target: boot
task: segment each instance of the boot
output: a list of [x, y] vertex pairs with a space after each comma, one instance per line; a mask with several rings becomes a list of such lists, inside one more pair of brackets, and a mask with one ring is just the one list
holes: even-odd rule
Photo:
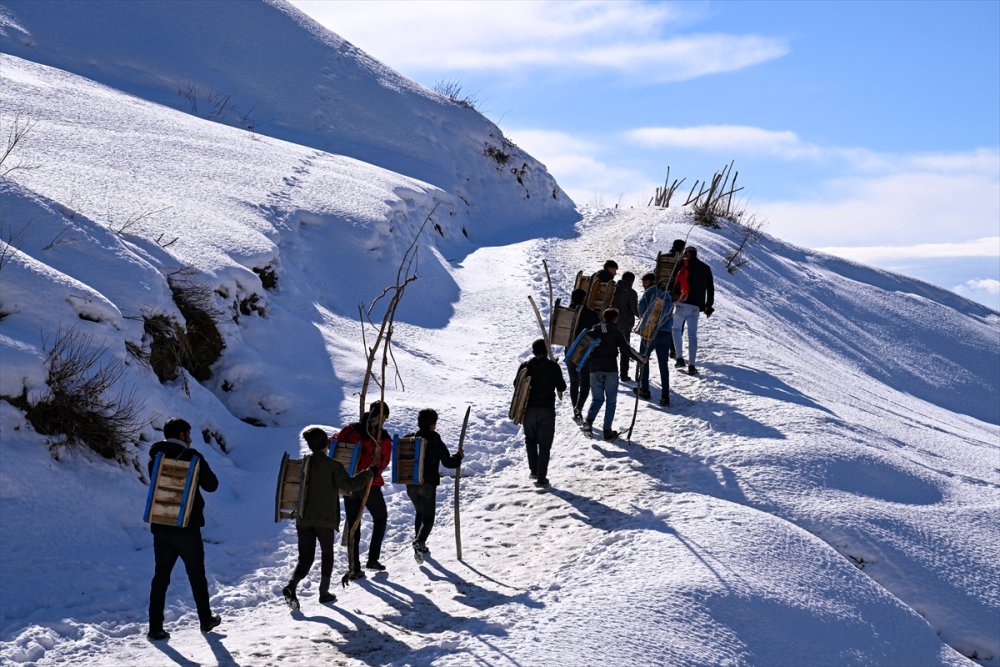
[[282, 594], [287, 605], [294, 611], [299, 610], [299, 602], [296, 593], [296, 589], [298, 581], [293, 579], [289, 582], [287, 586], [282, 589]]
[[331, 593], [329, 589], [330, 585], [330, 578], [322, 578], [320, 583], [319, 602], [323, 604], [336, 602], [337, 599], [335, 595]]

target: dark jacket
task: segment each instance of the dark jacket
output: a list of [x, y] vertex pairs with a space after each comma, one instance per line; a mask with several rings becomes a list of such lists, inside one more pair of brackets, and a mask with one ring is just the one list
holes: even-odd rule
[[365, 488], [373, 476], [369, 467], [353, 477], [349, 476], [341, 463], [321, 454], [312, 454], [308, 461], [308, 484], [303, 516], [296, 520], [296, 528], [332, 528], [335, 532], [340, 528], [340, 491], [352, 492]]
[[636, 290], [630, 285], [620, 281], [616, 286], [616, 290], [613, 298], [613, 305], [619, 312], [618, 328], [625, 334], [627, 338], [635, 324], [638, 311], [637, 301], [638, 297]]
[[[696, 258], [682, 259], [681, 264], [675, 272], [674, 280], [671, 286], [671, 293], [678, 303], [685, 303], [696, 306], [701, 310], [714, 306], [714, 281], [712, 271], [708, 265]], [[680, 298], [678, 274], [686, 268], [688, 273], [686, 279], [688, 288], [688, 292], [685, 298]]]
[[[392, 441], [388, 433], [383, 428], [380, 439], [380, 443], [376, 443], [371, 437], [362, 437], [361, 421], [343, 428], [332, 440], [353, 444], [362, 443], [361, 450], [357, 465], [355, 470], [362, 470], [374, 464], [378, 466], [379, 473], [375, 477], [372, 483], [373, 486], [380, 487], [385, 484], [381, 474], [388, 466], [391, 460], [392, 450]], [[331, 447], [335, 447], [335, 443], [331, 441]]]
[[[150, 449], [148, 467], [150, 475], [152, 475], [153, 464], [157, 455], [162, 452], [164, 457], [184, 461], [190, 461], [195, 454], [200, 458], [198, 485], [195, 489], [194, 501], [188, 523], [188, 528], [202, 528], [205, 524], [203, 509], [205, 504], [201, 492], [213, 492], [217, 489], [219, 484], [218, 479], [203, 456], [196, 450], [186, 446], [181, 440], [169, 439], [154, 444]], [[155, 524], [151, 524], [151, 531], [155, 533], [163, 531], [186, 530], [178, 527]]]
[[621, 331], [616, 326], [610, 325], [605, 321], [589, 329], [591, 336], [600, 339], [600, 343], [592, 350], [584, 369], [591, 373], [604, 372], [613, 372], [617, 374], [619, 370], [618, 362], [619, 354], [626, 355], [638, 360]]
[[453, 469], [457, 467], [460, 461], [457, 456], [451, 455], [447, 447], [443, 442], [440, 436], [436, 431], [426, 432], [420, 430], [415, 435], [424, 439], [426, 449], [424, 454], [423, 473], [423, 479], [424, 485], [437, 486], [440, 482], [440, 466]]
[[589, 329], [600, 321], [599, 317], [595, 310], [587, 307], [580, 303], [571, 303], [570, 305], [580, 310], [575, 331], [573, 333], [574, 341], [581, 331]]
[[560, 366], [556, 362], [544, 357], [535, 356], [519, 366], [518, 373], [521, 368], [527, 368], [527, 374], [532, 379], [527, 403], [527, 407], [541, 407], [555, 410], [555, 391], [564, 392], [567, 387]]

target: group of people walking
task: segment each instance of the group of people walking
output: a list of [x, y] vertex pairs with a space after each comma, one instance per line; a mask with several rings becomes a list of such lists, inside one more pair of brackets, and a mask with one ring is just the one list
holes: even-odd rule
[[[661, 379], [660, 405], [669, 406], [669, 360], [691, 375], [697, 375], [697, 329], [699, 314], [712, 315], [715, 289], [711, 269], [697, 258], [697, 249], [677, 239], [669, 252], [681, 256], [668, 284], [657, 284], [655, 272], [643, 274], [641, 299], [633, 287], [636, 274], [626, 271], [616, 285], [612, 306], [598, 313], [586, 304], [587, 292], [578, 288], [571, 294], [571, 305], [577, 312], [575, 336], [586, 330], [597, 342], [582, 367], [567, 363], [573, 418], [588, 436], [603, 407], [602, 435], [606, 441], [619, 436], [613, 427], [620, 381], [630, 381], [629, 370], [633, 359], [640, 367], [635, 391], [640, 399], [651, 399], [648, 361], [655, 352]], [[334, 557], [334, 538], [341, 525], [340, 498], [343, 493], [347, 526], [353, 526], [366, 509], [373, 523], [365, 568], [360, 566], [360, 529], [350, 532], [349, 555], [350, 567], [343, 581], [364, 579], [366, 570], [386, 571], [380, 559], [387, 523], [383, 473], [392, 459], [392, 440], [384, 427], [390, 411], [384, 401], [374, 401], [358, 421], [346, 426], [333, 436], [314, 426], [300, 434], [312, 454], [308, 459], [308, 486], [302, 512], [296, 518], [298, 560], [282, 594], [288, 606], [298, 610], [297, 586], [313, 567], [317, 543], [321, 551], [319, 602], [336, 602], [331, 586]], [[171, 419], [163, 427], [164, 440], [150, 447], [149, 469], [151, 476], [157, 455], [184, 461], [198, 460], [199, 470], [187, 526], [152, 524], [155, 564], [149, 599], [149, 639], [155, 641], [171, 637], [164, 627], [164, 605], [171, 574], [178, 557], [183, 561], [195, 601], [202, 632], [210, 632], [221, 624], [221, 617], [211, 611], [205, 567], [201, 528], [205, 525], [203, 492], [215, 492], [220, 482], [202, 455], [191, 446], [191, 425], [183, 419]], [[555, 434], [555, 399], [568, 389], [559, 364], [551, 359], [544, 339], [533, 342], [532, 357], [521, 365], [531, 382], [522, 424], [530, 476], [538, 487], [546, 487], [550, 453]], [[440, 467], [457, 468], [463, 457], [461, 450], [452, 455], [437, 432], [438, 413], [429, 408], [419, 411], [416, 436], [425, 442], [422, 484], [407, 484], [407, 494], [414, 507], [414, 558], [420, 563], [429, 551], [426, 543], [434, 524]], [[630, 344], [633, 326], [660, 299], [664, 304], [654, 335], [642, 339], [637, 353]], [[328, 453], [337, 442], [360, 445], [354, 476]], [[619, 264], [609, 259], [592, 279], [606, 284], [616, 277]], [[687, 329], [688, 357], [683, 356], [682, 334]]]
[[[334, 539], [341, 525], [340, 498], [343, 493], [347, 527], [354, 525], [361, 513], [367, 510], [373, 522], [365, 568], [360, 565], [360, 530], [353, 530], [348, 548], [350, 567], [343, 582], [366, 578], [365, 570], [386, 571], [380, 560], [388, 515], [383, 492], [384, 480], [382, 476], [392, 458], [392, 440], [384, 428], [390, 410], [384, 401], [374, 401], [358, 422], [349, 424], [331, 438], [322, 428], [312, 427], [302, 432], [301, 437], [311, 452], [306, 463], [308, 483], [302, 511], [296, 518], [298, 558], [290, 579], [282, 589], [283, 599], [293, 609], [299, 609], [297, 585], [306, 577], [314, 562], [317, 543], [321, 551], [319, 603], [333, 603], [337, 598], [331, 590], [334, 556]], [[163, 426], [164, 440], [151, 447], [149, 466], [151, 476], [157, 453], [187, 462], [198, 456], [199, 472], [193, 494], [191, 515], [186, 527], [152, 523], [155, 563], [149, 601], [149, 626], [147, 638], [155, 642], [171, 637], [164, 627], [164, 606], [171, 573], [178, 557], [183, 560], [197, 608], [202, 632], [209, 632], [221, 624], [221, 616], [212, 613], [204, 564], [204, 551], [201, 529], [204, 525], [202, 492], [211, 493], [219, 487], [219, 481], [201, 454], [191, 446], [191, 425], [183, 419], [172, 419]], [[428, 407], [418, 412], [416, 436], [423, 439], [424, 453], [421, 484], [407, 484], [407, 494], [414, 507], [414, 556], [419, 563], [430, 551], [426, 544], [436, 519], [436, 488], [440, 482], [440, 466], [456, 468], [464, 457], [461, 451], [451, 454], [437, 432], [438, 413]], [[355, 475], [351, 476], [342, 464], [328, 455], [337, 442], [360, 445]]]
[[[641, 280], [643, 291], [641, 299], [634, 288], [635, 273], [625, 271], [616, 285], [611, 306], [599, 313], [587, 305], [588, 291], [579, 287], [571, 293], [570, 307], [576, 310], [574, 340], [585, 330], [596, 341], [582, 366], [566, 361], [573, 418], [587, 436], [592, 437], [594, 423], [603, 406], [602, 435], [605, 440], [614, 440], [620, 433], [613, 428], [620, 382], [632, 382], [629, 372], [632, 360], [638, 362], [639, 372], [634, 391], [640, 399], [651, 400], [649, 361], [655, 352], [661, 383], [659, 406], [670, 406], [669, 372], [671, 360], [690, 375], [697, 376], [697, 336], [699, 315], [711, 316], [714, 311], [714, 279], [710, 267], [698, 259], [697, 247], [686, 246], [684, 239], [676, 239], [667, 255], [677, 262], [669, 280], [658, 281], [654, 271], [643, 274]], [[525, 369], [530, 385], [523, 425], [530, 476], [538, 487], [548, 486], [548, 464], [555, 431], [555, 397], [561, 398], [567, 386], [558, 363], [549, 358], [545, 341], [540, 339], [533, 342], [532, 357], [517, 369]], [[630, 339], [637, 320], [646, 315], [657, 301], [661, 302], [660, 316], [651, 336], [642, 338], [638, 352], [631, 346]], [[609, 259], [591, 279], [603, 284], [613, 281], [619, 269], [616, 261]], [[687, 330], [687, 358], [683, 353], [683, 334]]]

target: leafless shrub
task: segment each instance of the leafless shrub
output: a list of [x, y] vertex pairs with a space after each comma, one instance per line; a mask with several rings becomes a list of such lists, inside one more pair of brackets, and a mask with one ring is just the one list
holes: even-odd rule
[[195, 379], [202, 381], [211, 378], [211, 367], [221, 356], [225, 343], [217, 325], [223, 316], [221, 310], [217, 307], [212, 290], [203, 284], [194, 281], [190, 270], [181, 269], [168, 276], [168, 281], [175, 303], [186, 320], [186, 339], [188, 343], [189, 353], [187, 357], [182, 359], [182, 363]]
[[4, 266], [18, 251], [18, 246], [21, 245], [28, 232], [29, 225], [25, 224], [15, 230], [13, 226], [8, 223], [4, 217], [0, 217], [0, 271]]
[[109, 397], [109, 393], [119, 384], [124, 374], [125, 366], [116, 360], [99, 367], [99, 362], [105, 350], [93, 347], [91, 338], [83, 335], [76, 328], [58, 333], [51, 346], [46, 345], [47, 383], [51, 394], [35, 404], [28, 402], [27, 387], [19, 397], [1, 397], [24, 411], [28, 420], [37, 432], [46, 436], [65, 435], [67, 444], [84, 444], [102, 456], [124, 463], [129, 459], [128, 444], [137, 442], [146, 423], [139, 418], [143, 405], [135, 396], [134, 390], [120, 390], [116, 395]]
[[750, 245], [759, 241], [765, 222], [755, 214], [747, 214], [745, 207], [734, 215], [733, 223], [740, 231], [739, 240], [735, 248], [726, 255], [726, 269], [730, 274], [749, 263], [750, 258], [746, 250]]
[[729, 218], [732, 213], [733, 195], [744, 188], [737, 188], [736, 183], [739, 173], [731, 171], [734, 163], [732, 160], [723, 170], [715, 173], [710, 182], [696, 181], [684, 205], [692, 205], [694, 220], [697, 224], [707, 227], [716, 228], [720, 226], [718, 222], [718, 218]]
[[198, 111], [197, 103], [198, 99], [198, 94], [196, 86], [192, 83], [188, 82], [181, 87], [178, 91], [178, 94], [185, 98], [188, 101], [191, 113], [197, 115]]
[[664, 208], [668, 208], [672, 197], [677, 188], [687, 179], [685, 177], [679, 180], [675, 179], [671, 185], [670, 180], [670, 167], [668, 166], [666, 178], [662, 188], [658, 187], [648, 203], [649, 206], [655, 206]]
[[140, 212], [130, 214], [124, 221], [120, 222], [112, 221], [109, 226], [118, 236], [122, 236], [141, 222], [149, 219], [171, 208], [170, 206], [159, 209]]
[[455, 103], [463, 107], [471, 110], [478, 111], [479, 100], [476, 94], [467, 94], [463, 93], [461, 82], [456, 79], [438, 81], [433, 87], [434, 91], [446, 97]]
[[25, 117], [23, 111], [18, 110], [15, 114], [7, 133], [6, 144], [0, 157], [0, 179], [6, 178], [11, 172], [19, 170], [31, 170], [39, 166], [14, 157], [28, 144], [30, 134], [36, 125], [36, 121]]

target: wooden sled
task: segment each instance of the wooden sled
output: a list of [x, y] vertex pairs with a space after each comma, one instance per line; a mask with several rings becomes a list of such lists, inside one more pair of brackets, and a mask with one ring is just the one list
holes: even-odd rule
[[527, 405], [528, 398], [530, 390], [531, 380], [526, 368], [519, 369], [515, 383], [515, 388], [508, 416], [515, 424], [522, 424]]
[[573, 342], [567, 351], [564, 360], [568, 368], [571, 365], [579, 371], [592, 350], [600, 341], [592, 336], [589, 331], [582, 331]]
[[617, 283], [613, 280], [606, 283], [602, 283], [596, 279], [596, 274], [589, 276], [584, 276], [581, 270], [577, 275], [574, 289], [583, 289], [588, 293], [584, 302], [587, 307], [595, 310], [600, 314], [606, 309], [612, 307], [616, 284]]
[[393, 444], [392, 457], [392, 467], [391, 482], [398, 484], [414, 484], [418, 485], [423, 483], [423, 471], [426, 443], [423, 438], [415, 436], [406, 436], [401, 438], [397, 438]]
[[[331, 446], [329, 452], [330, 458], [342, 464], [349, 475], [353, 477], [358, 472], [358, 464], [361, 454], [361, 443], [350, 443], [335, 441]], [[341, 489], [341, 495], [350, 495], [350, 492]]]
[[303, 514], [308, 485], [308, 465], [309, 455], [299, 459], [291, 459], [286, 451], [282, 457], [278, 476], [275, 503], [275, 523], [279, 522], [284, 519], [299, 519]]
[[681, 254], [670, 255], [666, 253], [659, 252], [657, 256], [655, 272], [655, 281], [658, 286], [665, 290], [669, 290], [669, 285]]
[[666, 303], [666, 298], [657, 297], [644, 315], [636, 329], [636, 333], [638, 333], [643, 340], [649, 342], [659, 333], [660, 327], [660, 323]]
[[574, 338], [579, 316], [579, 309], [568, 306], [561, 306], [561, 299], [556, 299], [552, 312], [550, 322], [550, 328], [551, 344], [563, 347], [568, 347]]
[[159, 452], [154, 460], [151, 480], [144, 513], [144, 521], [154, 524], [187, 527], [194, 501], [200, 467], [200, 458], [196, 455], [189, 461], [168, 458]]

